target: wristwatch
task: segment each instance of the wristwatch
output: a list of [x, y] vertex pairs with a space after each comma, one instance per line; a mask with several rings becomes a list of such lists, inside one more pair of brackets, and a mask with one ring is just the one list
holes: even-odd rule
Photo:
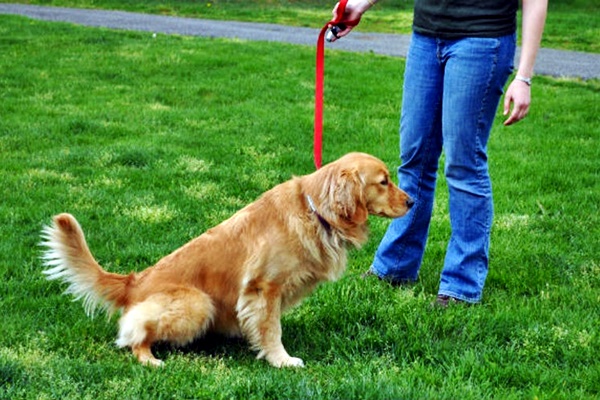
[[532, 80], [531, 78], [527, 78], [523, 76], [519, 75], [516, 75], [514, 79], [517, 80], [521, 81], [525, 83], [529, 86], [531, 86], [532, 82]]

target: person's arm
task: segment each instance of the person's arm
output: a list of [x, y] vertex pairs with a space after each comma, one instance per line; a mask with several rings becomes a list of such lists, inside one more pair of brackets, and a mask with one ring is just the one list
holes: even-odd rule
[[[348, 0], [344, 14], [339, 22], [345, 25], [345, 29], [338, 32], [336, 36], [332, 41], [347, 35], [359, 23], [360, 19], [365, 12], [375, 4], [379, 0]], [[337, 11], [339, 4], [338, 2], [332, 11], [334, 19], [337, 17]]]
[[519, 121], [525, 117], [528, 113], [531, 100], [531, 90], [530, 86], [536, 57], [539, 49], [546, 18], [547, 10], [548, 0], [522, 0], [522, 42], [520, 58], [517, 73], [515, 78], [510, 84], [505, 94], [503, 111], [505, 116], [509, 115], [503, 125], [510, 125]]

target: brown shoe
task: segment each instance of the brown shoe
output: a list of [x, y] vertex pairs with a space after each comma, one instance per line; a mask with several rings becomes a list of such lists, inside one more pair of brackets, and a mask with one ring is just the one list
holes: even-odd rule
[[362, 274], [361, 275], [361, 279], [365, 279], [373, 277], [383, 282], [385, 282], [395, 287], [409, 287], [415, 284], [417, 282], [413, 281], [393, 280], [394, 279], [383, 278], [374, 273], [371, 269], [368, 269], [367, 271]]
[[452, 304], [465, 303], [464, 301], [457, 299], [447, 295], [437, 295], [434, 305], [442, 308], [446, 308], [450, 305]]

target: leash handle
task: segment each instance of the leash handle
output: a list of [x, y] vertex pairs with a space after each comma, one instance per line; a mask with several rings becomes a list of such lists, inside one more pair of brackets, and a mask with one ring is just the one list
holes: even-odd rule
[[336, 17], [324, 25], [318, 37], [316, 55], [316, 68], [315, 91], [315, 105], [314, 128], [314, 140], [313, 147], [314, 161], [316, 169], [320, 169], [322, 162], [322, 140], [323, 118], [323, 97], [324, 75], [324, 41], [326, 32], [330, 25], [337, 25], [343, 18], [346, 6], [348, 0], [340, 0], [337, 9]]

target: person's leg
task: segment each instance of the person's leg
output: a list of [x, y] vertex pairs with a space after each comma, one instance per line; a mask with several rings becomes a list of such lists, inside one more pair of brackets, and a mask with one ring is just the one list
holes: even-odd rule
[[438, 293], [472, 303], [480, 301], [488, 270], [490, 237], [493, 215], [492, 189], [488, 171], [487, 146], [489, 135], [506, 80], [512, 71], [515, 45], [514, 35], [500, 38], [468, 38], [450, 43], [445, 47], [444, 56], [446, 63], [442, 119], [445, 157], [445, 173], [449, 191], [449, 207], [452, 232], [447, 251]]
[[371, 267], [371, 272], [384, 279], [399, 282], [416, 280], [424, 252], [432, 210], [438, 163], [442, 148], [441, 117], [443, 78], [443, 67], [437, 58], [437, 40], [414, 34], [410, 45], [404, 77], [403, 97], [400, 130], [400, 147], [401, 165], [398, 170], [399, 186], [415, 200], [415, 205], [406, 216], [393, 220], [380, 244]]

